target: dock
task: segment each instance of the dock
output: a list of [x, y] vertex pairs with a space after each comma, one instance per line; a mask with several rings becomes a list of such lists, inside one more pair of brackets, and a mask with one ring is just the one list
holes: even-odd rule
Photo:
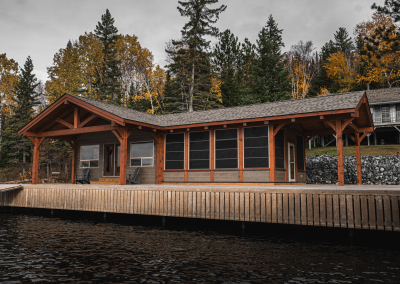
[[400, 231], [399, 205], [400, 199], [400, 186], [359, 186], [299, 185], [265, 186], [213, 185], [82, 185], [60, 184], [41, 184], [29, 185], [22, 185], [4, 185], [0, 187], [0, 206], [86, 211], [112, 213], [133, 214], [237, 221], [316, 226], [374, 230]]

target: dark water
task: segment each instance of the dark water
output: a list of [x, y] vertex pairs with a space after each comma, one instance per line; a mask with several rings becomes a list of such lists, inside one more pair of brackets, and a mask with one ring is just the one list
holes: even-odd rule
[[0, 283], [171, 283], [352, 283], [400, 283], [400, 264], [399, 233], [356, 231], [354, 239], [349, 239], [347, 230], [337, 229], [333, 230], [292, 226], [250, 225], [245, 235], [241, 232], [240, 223], [173, 219], [167, 219], [168, 224], [167, 228], [161, 228], [161, 218], [149, 218], [118, 215], [108, 215], [106, 223], [102, 219], [102, 215], [85, 213], [56, 211], [55, 215], [51, 218], [49, 211], [33, 212], [0, 213]]

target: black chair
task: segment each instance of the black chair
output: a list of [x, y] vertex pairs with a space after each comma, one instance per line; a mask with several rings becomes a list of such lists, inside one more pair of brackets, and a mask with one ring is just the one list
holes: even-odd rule
[[135, 184], [141, 184], [140, 181], [139, 173], [140, 171], [140, 167], [138, 167], [133, 174], [128, 174], [126, 180], [127, 182], [128, 180], [130, 185], [132, 183]]
[[89, 178], [90, 176], [90, 172], [88, 168], [84, 169], [82, 173], [82, 177], [78, 179], [78, 177], [79, 176], [75, 175], [75, 179], [76, 185], [79, 181], [79, 183], [84, 184], [90, 184]]

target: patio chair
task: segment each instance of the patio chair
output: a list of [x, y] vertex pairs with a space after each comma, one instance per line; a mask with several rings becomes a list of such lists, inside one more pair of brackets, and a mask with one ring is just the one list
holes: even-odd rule
[[79, 181], [79, 183], [84, 184], [90, 184], [89, 177], [90, 177], [90, 173], [89, 169], [84, 169], [82, 173], [82, 177], [80, 178], [79, 179], [77, 175], [75, 175], [75, 179], [76, 185]]
[[129, 184], [141, 184], [140, 182], [140, 178], [139, 174], [140, 170], [140, 167], [138, 167], [133, 174], [128, 174], [126, 180], [127, 181], [129, 181]]

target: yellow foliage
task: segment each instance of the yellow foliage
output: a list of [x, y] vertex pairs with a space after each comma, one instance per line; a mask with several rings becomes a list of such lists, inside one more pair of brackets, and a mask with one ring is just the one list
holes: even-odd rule
[[12, 91], [15, 85], [18, 81], [18, 73], [19, 69], [18, 64], [15, 60], [7, 58], [6, 53], [2, 53], [4, 54], [0, 54], [0, 91], [1, 103], [2, 107], [1, 110], [1, 114], [6, 115], [11, 115], [12, 111], [10, 106], [14, 105], [13, 96], [14, 95]]
[[318, 96], [323, 96], [331, 93], [329, 91], [327, 88], [323, 87], [321, 87], [320, 92], [319, 91]]
[[215, 94], [216, 94], [218, 102], [223, 103], [222, 100], [222, 96], [221, 89], [222, 81], [220, 79], [216, 78], [212, 78], [211, 81], [212, 85], [211, 92]]
[[45, 88], [45, 95], [48, 102], [52, 103], [65, 93], [69, 93], [75, 95], [80, 95], [97, 99], [98, 94], [94, 86], [99, 76], [104, 60], [102, 50], [102, 44], [94, 34], [90, 33], [85, 33], [85, 35], [79, 37], [79, 40], [74, 42], [71, 47], [59, 50], [54, 56], [52, 66], [47, 68], [49, 79], [46, 83]]
[[[362, 85], [373, 82], [379, 83], [383, 87], [391, 87], [394, 83], [400, 79], [400, 52], [398, 51], [393, 52], [389, 50], [393, 44], [393, 40], [388, 42], [381, 39], [375, 51], [368, 50], [366, 46], [363, 47], [363, 51], [367, 53], [367, 55], [361, 55], [361, 57], [365, 63], [366, 70], [364, 74], [360, 74], [356, 78], [358, 84]], [[363, 22], [357, 25], [355, 29], [355, 33], [362, 41], [367, 37], [373, 37], [377, 28], [383, 28], [387, 29], [394, 26], [394, 32], [389, 35], [389, 39], [393, 39], [397, 37], [396, 33], [400, 31], [391, 18], [385, 15], [374, 13], [371, 20]], [[389, 51], [391, 52], [383, 52], [385, 51]]]
[[325, 67], [327, 71], [328, 78], [334, 78], [338, 81], [340, 88], [339, 92], [349, 92], [356, 83], [357, 69], [356, 69], [358, 62], [358, 58], [355, 54], [351, 53], [346, 54], [340, 51], [339, 52], [331, 54], [327, 60]]

